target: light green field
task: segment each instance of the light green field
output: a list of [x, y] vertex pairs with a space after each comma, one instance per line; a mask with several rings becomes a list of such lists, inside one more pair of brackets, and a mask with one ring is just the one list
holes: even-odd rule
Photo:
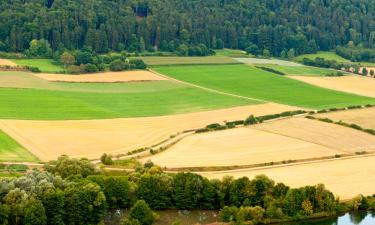
[[156, 67], [155, 70], [174, 78], [191, 83], [213, 89], [225, 92], [253, 98], [296, 106], [317, 109], [335, 107], [341, 107], [351, 105], [361, 105], [371, 103], [375, 103], [375, 99], [326, 89], [314, 86], [282, 76], [278, 76], [272, 73], [261, 70], [251, 66], [243, 65], [223, 65], [207, 66], [182, 66]]
[[0, 161], [3, 162], [11, 161], [12, 162], [34, 162], [39, 160], [29, 152], [10, 137], [6, 134], [0, 130]]
[[247, 55], [246, 51], [234, 49], [230, 49], [224, 48], [226, 49], [221, 49], [215, 50], [216, 55], [219, 56], [224, 56], [234, 58], [247, 57], [251, 57], [251, 55]]
[[313, 60], [318, 57], [321, 58], [323, 58], [327, 60], [335, 60], [338, 62], [350, 62], [350, 60], [348, 60], [338, 55], [334, 52], [321, 51], [315, 54], [307, 54], [301, 55], [295, 58], [298, 61], [302, 61], [304, 57], [305, 58], [311, 59]]
[[223, 56], [218, 55], [218, 56], [193, 57], [179, 57], [159, 56], [137, 57], [136, 58], [142, 59], [146, 64], [150, 66], [161, 65], [181, 65], [202, 64], [238, 64], [239, 62], [229, 57]]
[[[163, 89], [159, 89], [154, 86], [152, 87], [146, 87], [149, 83], [145, 83], [143, 88], [149, 91], [141, 92], [115, 93], [85, 92], [28, 89], [0, 88], [0, 118], [27, 119], [59, 120], [70, 119], [89, 119], [157, 116], [209, 110], [215, 109], [254, 104], [259, 102], [223, 95], [181, 85], [179, 88]], [[170, 82], [165, 84], [175, 88], [175, 82]]]
[[18, 65], [22, 66], [26, 66], [37, 67], [43, 72], [50, 73], [55, 73], [59, 72], [64, 71], [64, 68], [61, 66], [57, 64], [51, 59], [13, 59], [12, 61]]
[[298, 66], [300, 67], [294, 66], [286, 66], [278, 65], [266, 64], [264, 65], [258, 65], [260, 66], [274, 69], [275, 70], [279, 71], [287, 75], [292, 75], [311, 76], [325, 76], [334, 72], [336, 71], [328, 69], [314, 67], [304, 66]]

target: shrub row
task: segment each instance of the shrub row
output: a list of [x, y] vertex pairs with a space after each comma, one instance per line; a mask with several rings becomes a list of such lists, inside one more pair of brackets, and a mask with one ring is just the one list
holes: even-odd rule
[[368, 133], [372, 135], [375, 135], [375, 130], [371, 129], [367, 129], [360, 126], [356, 124], [351, 124], [341, 121], [336, 122], [328, 118], [318, 118], [311, 116], [306, 116], [306, 118], [316, 120], [322, 121], [323, 122], [335, 124], [343, 126], [354, 129]]
[[272, 68], [265, 67], [259, 66], [255, 66], [255, 67], [263, 70], [269, 72], [280, 75], [286, 75], [286, 74], [280, 71], [276, 70]]
[[324, 109], [316, 111], [310, 111], [309, 114], [311, 115], [315, 114], [319, 114], [331, 112], [343, 111], [352, 109], [356, 109], [367, 108], [375, 107], [375, 105], [371, 104], [368, 104], [363, 106], [359, 105], [353, 106], [349, 106], [345, 108], [336, 108]]

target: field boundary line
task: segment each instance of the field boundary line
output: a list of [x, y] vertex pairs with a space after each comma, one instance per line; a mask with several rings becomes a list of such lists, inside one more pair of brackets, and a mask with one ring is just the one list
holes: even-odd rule
[[155, 73], [155, 74], [170, 80], [183, 84], [193, 87], [197, 88], [210, 92], [228, 96], [244, 99], [249, 100], [256, 101], [260, 103], [273, 103], [278, 104], [275, 102], [267, 101], [267, 100], [249, 97], [244, 96], [235, 94], [233, 94], [217, 90], [205, 87], [187, 82], [179, 80], [163, 74], [159, 73], [158, 72], [154, 70], [149, 68], [148, 70], [153, 73]]
[[42, 161], [46, 158], [46, 155], [38, 149], [42, 149], [41, 147], [36, 144], [31, 140], [23, 135], [14, 127], [10, 126], [12, 125], [6, 125], [3, 120], [2, 122], [0, 119], [0, 129], [11, 137], [16, 141], [28, 151], [32, 154], [38, 159]]

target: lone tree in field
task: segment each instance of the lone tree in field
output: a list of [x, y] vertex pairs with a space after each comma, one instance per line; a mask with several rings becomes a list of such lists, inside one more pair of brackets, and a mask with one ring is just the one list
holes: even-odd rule
[[65, 52], [61, 55], [60, 60], [63, 65], [64, 63], [64, 67], [67, 67], [67, 65], [73, 65], [75, 62], [75, 57], [69, 53], [67, 52]]

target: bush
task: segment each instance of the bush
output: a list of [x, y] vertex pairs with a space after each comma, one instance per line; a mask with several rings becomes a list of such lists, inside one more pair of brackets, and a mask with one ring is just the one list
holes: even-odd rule
[[113, 163], [112, 157], [111, 155], [107, 155], [105, 152], [101, 157], [101, 162], [105, 165], [112, 165]]
[[87, 64], [83, 66], [83, 71], [87, 73], [93, 73], [98, 72], [98, 69], [96, 65], [92, 64], [88, 63], [90, 64]]
[[220, 210], [219, 215], [219, 220], [223, 222], [230, 222], [235, 221], [238, 212], [238, 208], [234, 206], [230, 207], [229, 206], [225, 206], [224, 208]]
[[141, 225], [152, 225], [154, 221], [154, 216], [152, 211], [148, 205], [144, 200], [138, 200], [131, 209], [130, 212], [130, 218], [135, 219], [139, 221]]
[[147, 67], [147, 66], [144, 62], [143, 60], [139, 59], [130, 59], [129, 63], [132, 65], [134, 65], [134, 68], [137, 69], [146, 69]]
[[125, 62], [119, 59], [116, 60], [110, 63], [109, 68], [112, 71], [122, 71], [126, 69], [126, 67]]
[[42, 71], [37, 67], [28, 67], [29, 70], [34, 73], [39, 73]]
[[256, 66], [256, 68], [262, 69], [262, 70], [270, 72], [276, 74], [280, 75], [284, 75], [286, 74], [282, 72], [271, 68], [259, 66]]

